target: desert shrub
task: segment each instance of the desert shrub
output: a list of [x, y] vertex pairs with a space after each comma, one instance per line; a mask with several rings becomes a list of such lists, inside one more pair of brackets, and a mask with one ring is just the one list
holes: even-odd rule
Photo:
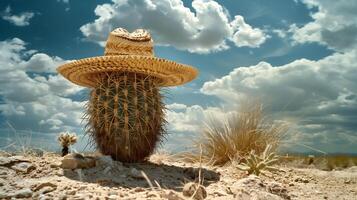
[[236, 161], [237, 160], [233, 160], [233, 164], [237, 169], [245, 171], [249, 174], [254, 174], [258, 176], [261, 174], [266, 175], [267, 170], [268, 171], [279, 171], [279, 169], [275, 167], [271, 166], [273, 165], [279, 161], [279, 157], [273, 152], [271, 152], [271, 145], [267, 145], [265, 150], [264, 151], [261, 155], [258, 155], [252, 150], [249, 155], [245, 160], [245, 162], [240, 163], [240, 160]]
[[269, 119], [263, 114], [262, 104], [257, 104], [245, 104], [237, 111], [228, 115], [223, 119], [212, 116], [210, 117], [201, 133], [194, 141], [194, 151], [180, 155], [187, 161], [197, 161], [199, 154], [201, 148], [202, 150], [202, 158], [204, 162], [214, 165], [222, 165], [228, 162], [233, 158], [238, 159], [247, 157], [252, 150], [257, 154], [261, 154], [265, 149], [267, 145], [271, 145], [271, 150], [275, 152], [283, 136], [288, 130], [286, 123], [278, 123]]

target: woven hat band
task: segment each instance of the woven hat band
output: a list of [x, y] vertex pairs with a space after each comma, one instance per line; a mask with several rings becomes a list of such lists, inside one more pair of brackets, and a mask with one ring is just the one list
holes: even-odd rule
[[107, 41], [105, 49], [105, 56], [126, 55], [131, 55], [150, 56], [154, 56], [153, 46], [153, 42], [150, 36], [147, 32], [144, 33], [148, 34], [143, 36], [141, 35], [137, 36], [137, 32], [132, 33], [132, 34], [136, 33], [135, 37], [131, 35], [131, 34], [127, 32], [123, 32], [122, 29], [116, 29], [110, 33], [108, 38]]

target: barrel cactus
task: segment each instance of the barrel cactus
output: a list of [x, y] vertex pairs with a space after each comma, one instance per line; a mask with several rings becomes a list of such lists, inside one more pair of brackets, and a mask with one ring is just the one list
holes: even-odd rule
[[92, 89], [87, 108], [88, 119], [87, 130], [95, 141], [98, 147], [103, 154], [111, 155], [114, 159], [126, 162], [133, 162], [143, 159], [152, 153], [155, 147], [161, 140], [165, 132], [164, 125], [165, 123], [162, 98], [154, 78], [136, 73], [126, 73], [116, 74], [106, 74], [98, 79], [99, 83], [97, 88]]
[[153, 50], [153, 41], [148, 31], [139, 29], [131, 33], [119, 27], [110, 33], [105, 48], [105, 55], [96, 57], [82, 59], [67, 63], [61, 66], [56, 70], [73, 83], [90, 88], [90, 97], [86, 107], [86, 114], [85, 119], [87, 119], [86, 131], [98, 149], [105, 155], [110, 155], [113, 159], [125, 162], [135, 162], [142, 161], [152, 153], [165, 135], [165, 125], [163, 97], [160, 91], [162, 87], [181, 85], [194, 79], [198, 73], [196, 69], [190, 66], [155, 57]]

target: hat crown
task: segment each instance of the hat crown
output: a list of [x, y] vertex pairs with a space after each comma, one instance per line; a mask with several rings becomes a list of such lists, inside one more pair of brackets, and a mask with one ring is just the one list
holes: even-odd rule
[[150, 34], [147, 30], [142, 29], [138, 29], [130, 33], [126, 29], [122, 28], [117, 28], [111, 32], [108, 37], [105, 49], [105, 56], [128, 55], [154, 56], [153, 45], [153, 41]]

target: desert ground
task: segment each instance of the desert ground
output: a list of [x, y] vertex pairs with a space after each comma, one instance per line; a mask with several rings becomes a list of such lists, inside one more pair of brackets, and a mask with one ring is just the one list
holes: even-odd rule
[[114, 161], [109, 157], [98, 154], [84, 155], [68, 154], [66, 160], [57, 153], [40, 153], [36, 155], [18, 155], [2, 152], [0, 156], [0, 199], [170, 199], [174, 200], [183, 199], [274, 199], [346, 199], [354, 200], [357, 196], [357, 167], [355, 166], [340, 170], [324, 171], [313, 168], [298, 168], [279, 165], [280, 171], [263, 176], [248, 175], [231, 165], [219, 167], [206, 166], [198, 163], [189, 163], [178, 160], [166, 154], [153, 154], [147, 162], [130, 164]]

